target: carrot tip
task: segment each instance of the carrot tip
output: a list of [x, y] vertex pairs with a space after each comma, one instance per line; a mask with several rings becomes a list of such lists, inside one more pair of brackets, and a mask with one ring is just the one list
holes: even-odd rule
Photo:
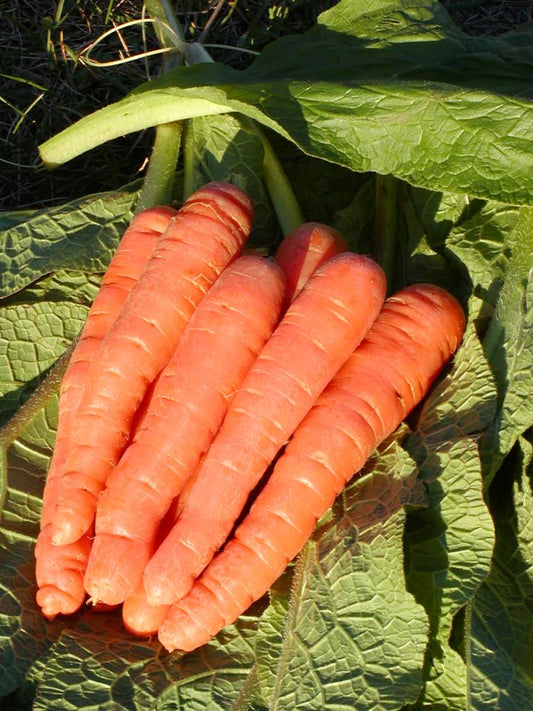
[[69, 615], [75, 613], [82, 605], [83, 601], [72, 595], [53, 586], [47, 585], [38, 590], [36, 596], [36, 601], [39, 606], [44, 617], [49, 621], [53, 621], [57, 615]]
[[116, 605], [122, 603], [127, 597], [133, 593], [141, 581], [144, 568], [149, 560], [152, 550], [152, 544], [133, 540], [123, 536], [98, 532], [93, 541], [92, 548], [84, 578], [85, 589], [90, 596], [100, 602], [110, 605]]

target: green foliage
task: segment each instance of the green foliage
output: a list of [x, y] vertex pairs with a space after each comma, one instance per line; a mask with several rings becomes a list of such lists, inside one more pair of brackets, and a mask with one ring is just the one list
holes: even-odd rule
[[[291, 597], [286, 611], [278, 604], [276, 610], [278, 621], [270, 611], [269, 628], [260, 627], [258, 638], [258, 670], [263, 681], [262, 690], [272, 709], [335, 709], [345, 699], [349, 699], [361, 709], [395, 709], [407, 701], [416, 699], [421, 681], [421, 667], [427, 636], [427, 621], [424, 611], [406, 590], [403, 577], [402, 537], [406, 503], [418, 500], [415, 464], [394, 440], [368, 468], [369, 474], [348, 487], [300, 556], [294, 575]], [[274, 662], [271, 648], [278, 638], [279, 655]], [[278, 628], [273, 636], [271, 628], [274, 623]], [[267, 633], [268, 646], [262, 638]]]
[[[461, 348], [426, 400], [403, 427], [371, 457], [362, 475], [350, 484], [318, 526], [303, 552], [262, 601], [205, 647], [186, 655], [164, 653], [157, 641], [133, 639], [121, 628], [119, 611], [101, 616], [87, 609], [68, 619], [46, 623], [34, 603], [33, 549], [38, 529], [43, 484], [56, 433], [57, 397], [53, 394], [15, 426], [0, 430], [0, 667], [0, 697], [13, 708], [102, 709], [332, 709], [459, 711], [490, 708], [515, 711], [533, 707], [532, 618], [533, 577], [532, 411], [532, 181], [531, 28], [496, 39], [466, 37], [451, 21], [440, 4], [429, 0], [373, 0], [364, 5], [343, 0], [306, 34], [277, 40], [246, 70], [238, 72], [213, 64], [180, 68], [81, 121], [43, 146], [43, 155], [53, 164], [117, 135], [166, 121], [186, 119], [184, 192], [209, 179], [231, 179], [249, 190], [258, 206], [253, 245], [271, 251], [280, 237], [265, 182], [264, 144], [248, 119], [264, 125], [307, 219], [325, 221], [343, 231], [354, 251], [375, 252], [377, 232], [385, 224], [392, 265], [391, 286], [426, 280], [445, 286], [459, 298], [470, 317]], [[37, 212], [0, 215], [0, 416], [4, 422], [19, 409], [76, 337], [118, 239], [134, 211], [138, 193], [132, 188]], [[395, 210], [379, 190], [377, 173], [393, 181]]]

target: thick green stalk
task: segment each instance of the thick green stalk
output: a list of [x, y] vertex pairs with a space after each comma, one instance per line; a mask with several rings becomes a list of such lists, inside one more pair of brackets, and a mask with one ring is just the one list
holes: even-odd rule
[[263, 132], [255, 122], [253, 122], [254, 129], [258, 132], [262, 139], [264, 151], [264, 160], [263, 164], [265, 184], [284, 237], [296, 227], [304, 222], [304, 218], [289, 180], [268, 140]]
[[[152, 206], [171, 203], [174, 178], [180, 150], [183, 130], [183, 125], [181, 121], [166, 122], [156, 126], [154, 144], [143, 184], [143, 188], [136, 209], [137, 213]], [[185, 40], [180, 26], [170, 5], [167, 0], [145, 0], [145, 7], [150, 17], [160, 22], [155, 29], [160, 47], [174, 47], [176, 51], [163, 57], [162, 73], [184, 63], [187, 44]]]
[[182, 128], [181, 121], [157, 125], [154, 144], [144, 181], [142, 191], [135, 210], [139, 212], [152, 206], [169, 204], [171, 202], [174, 177], [181, 144]]
[[185, 125], [183, 153], [183, 163], [184, 167], [183, 176], [183, 202], [185, 202], [196, 189], [194, 165], [195, 163], [193, 133], [193, 125], [191, 121], [187, 121]]
[[393, 284], [395, 269], [397, 234], [398, 180], [391, 175], [376, 175], [376, 201], [373, 239], [374, 257], [384, 270], [389, 286], [389, 291], [393, 290]]
[[163, 72], [167, 71], [172, 67], [183, 64], [187, 45], [180, 26], [176, 19], [175, 15], [170, 4], [165, 0], [145, 0], [145, 5], [147, 13], [152, 19], [157, 20], [161, 23], [155, 27], [156, 34], [160, 47], [174, 47], [177, 51], [163, 58]]

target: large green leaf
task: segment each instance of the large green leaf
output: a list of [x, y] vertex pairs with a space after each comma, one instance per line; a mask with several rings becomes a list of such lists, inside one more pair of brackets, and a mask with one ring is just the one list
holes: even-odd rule
[[160, 123], [230, 112], [242, 113], [293, 141], [303, 151], [361, 172], [368, 171], [395, 175], [415, 185], [488, 197], [511, 203], [528, 203], [533, 191], [531, 137], [533, 110], [530, 102], [480, 90], [467, 92], [447, 83], [385, 80], [353, 86], [336, 83], [296, 81], [270, 81], [264, 84], [246, 83], [242, 77], [224, 76], [226, 83], [215, 86], [186, 87], [193, 79], [200, 84], [209, 84], [226, 73], [206, 65], [187, 77], [177, 75], [173, 86], [160, 87], [151, 83], [117, 103], [83, 119], [41, 146], [41, 157], [50, 165], [62, 163], [103, 142]]
[[427, 630], [425, 614], [405, 589], [401, 545], [405, 503], [417, 500], [415, 463], [393, 441], [374, 465], [368, 475], [348, 488], [300, 556], [295, 572], [290, 602], [285, 617], [283, 604], [274, 601], [275, 611], [267, 613], [267, 621], [260, 627], [257, 648], [261, 690], [271, 709], [337, 709], [344, 699], [350, 699], [358, 709], [397, 709], [418, 695]]
[[495, 50], [483, 40], [470, 38], [455, 29], [436, 1], [366, 2], [364, 14], [349, 0], [345, 0], [323, 16], [320, 24], [306, 35], [275, 41], [247, 71], [237, 72], [214, 64], [179, 68], [135, 90], [128, 97], [85, 118], [41, 146], [42, 159], [50, 165], [61, 163], [109, 139], [164, 122], [235, 112], [244, 114], [291, 140], [305, 152], [356, 170], [392, 174], [418, 186], [491, 198], [509, 203], [529, 203], [533, 192], [531, 136], [533, 108], [526, 96], [532, 92], [531, 71], [533, 53], [525, 51], [520, 64], [511, 44], [499, 39]]
[[489, 573], [494, 537], [492, 520], [484, 501], [481, 465], [476, 439], [492, 420], [496, 410], [496, 389], [491, 371], [474, 328], [470, 326], [450, 371], [432, 392], [421, 411], [416, 430], [408, 442], [408, 448], [418, 463], [428, 491], [429, 507], [409, 514], [406, 530], [406, 553], [407, 577], [409, 588], [427, 611], [430, 623], [430, 640], [426, 657], [426, 678], [421, 701], [422, 708], [459, 711], [467, 707], [467, 668], [465, 662], [449, 644], [454, 618], [464, 605], [470, 601]]
[[508, 242], [512, 255], [506, 270], [498, 301], [484, 340], [485, 349], [493, 370], [499, 390], [499, 406], [497, 415], [482, 441], [482, 451], [485, 480], [488, 485], [504, 458], [511, 450], [518, 437], [533, 425], [533, 413], [531, 407], [533, 393], [531, 375], [533, 364], [533, 208], [522, 208], [519, 219], [508, 236]]
[[517, 711], [533, 707], [533, 658], [531, 654], [533, 643], [533, 577], [531, 564], [533, 551], [533, 499], [531, 469], [533, 451], [530, 442], [518, 437], [512, 456], [508, 457], [493, 483], [490, 498], [492, 511], [496, 527], [496, 544], [490, 573], [478, 591], [469, 610], [470, 623], [464, 637], [464, 645], [470, 660], [470, 691], [473, 709], [483, 711], [489, 699], [491, 706], [502, 711]]
[[132, 216], [137, 194], [133, 189], [118, 193], [111, 193], [86, 197], [69, 204], [25, 214], [0, 232], [0, 298], [7, 297], [43, 276], [60, 269], [80, 270], [88, 272], [103, 272], [123, 232]]
[[[337, 80], [348, 69], [351, 81], [378, 81], [382, 78], [420, 79], [455, 84], [464, 88], [496, 90], [511, 95], [531, 95], [533, 88], [532, 78], [533, 56], [530, 43], [532, 27], [525, 26], [520, 35], [486, 36], [471, 36], [462, 31], [450, 18], [442, 4], [436, 0], [370, 0], [364, 4], [343, 0], [319, 17], [316, 25], [303, 36], [284, 37], [267, 47], [246, 74], [263, 79], [269, 79], [278, 74], [295, 79]], [[302, 63], [299, 52], [306, 52], [310, 59]]]
[[23, 681], [28, 670], [34, 661], [45, 654], [60, 626], [56, 624], [48, 626], [39, 611], [35, 602], [35, 587], [33, 550], [39, 524], [42, 490], [51, 450], [48, 434], [52, 429], [51, 424], [55, 419], [55, 402], [51, 402], [49, 406], [40, 412], [37, 421], [33, 423], [28, 434], [24, 434], [9, 446], [0, 446], [0, 479], [2, 506], [0, 533], [0, 655], [4, 672], [0, 678], [0, 697], [14, 691]]
[[201, 650], [185, 656], [165, 653], [157, 642], [127, 637], [118, 616], [87, 614], [78, 623], [62, 633], [49, 652], [45, 667], [40, 679], [33, 708], [43, 711], [52, 707], [65, 711], [83, 709], [122, 710], [167, 709], [194, 710], [202, 708], [224, 711], [238, 698], [253, 662], [253, 642], [257, 621], [254, 617], [242, 618], [237, 625], [227, 628], [219, 638]]
[[0, 308], [0, 330], [3, 336], [0, 345], [0, 422], [5, 421], [6, 416], [18, 408], [40, 381], [81, 330], [87, 314], [87, 306], [73, 303], [43, 300], [33, 303], [17, 304]]

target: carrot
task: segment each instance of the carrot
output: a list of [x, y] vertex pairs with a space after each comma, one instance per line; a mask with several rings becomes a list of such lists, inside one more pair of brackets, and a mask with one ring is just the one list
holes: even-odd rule
[[173, 500], [195, 470], [220, 426], [230, 400], [279, 320], [285, 289], [283, 272], [274, 262], [262, 256], [241, 256], [224, 271], [195, 311], [171, 359], [159, 376], [144, 418], [134, 438], [110, 476], [98, 502], [95, 527], [96, 532], [85, 578], [85, 587], [92, 599], [111, 604], [122, 602], [141, 583], [144, 568], [153, 552], [158, 527]]
[[150, 384], [169, 360], [196, 306], [224, 268], [241, 250], [251, 227], [251, 202], [240, 189], [226, 183], [210, 183], [194, 193], [173, 219], [165, 233], [158, 242], [147, 266], [102, 344], [90, 370], [89, 381], [72, 428], [72, 447], [67, 460], [52, 518], [52, 539], [55, 544], [67, 544], [76, 540], [89, 530], [94, 518], [97, 499], [109, 474], [118, 461], [126, 444], [133, 417]]
[[169, 609], [169, 605], [150, 605], [148, 602], [142, 579], [136, 590], [132, 593], [128, 595], [122, 605], [122, 621], [124, 626], [129, 633], [141, 637], [151, 637], [157, 633]]
[[464, 314], [455, 299], [441, 288], [429, 285], [414, 285], [403, 290], [388, 300], [368, 335], [332, 380], [298, 428], [275, 466], [272, 474], [233, 537], [205, 570], [188, 595], [170, 608], [160, 628], [159, 639], [168, 651], [178, 649], [189, 651], [205, 643], [223, 627], [232, 622], [253, 602], [264, 594], [306, 542], [319, 518], [325, 513], [345, 485], [361, 468], [377, 444], [394, 431], [401, 421], [420, 401], [446, 362], [458, 346], [464, 329]]
[[[169, 607], [168, 605], [149, 605], [143, 583], [141, 579], [135, 591], [127, 596], [122, 605], [122, 620], [126, 629], [135, 636], [150, 637], [156, 635]], [[155, 545], [155, 549], [166, 536], [174, 524], [188, 495], [190, 484], [194, 477], [190, 477], [178, 496], [172, 502], [157, 532]]]
[[348, 244], [342, 235], [332, 227], [316, 222], [309, 222], [301, 225], [292, 230], [282, 241], [276, 251], [274, 258], [285, 273], [287, 284], [286, 306], [292, 301], [316, 269], [328, 259], [334, 255], [348, 250]]
[[100, 289], [95, 298], [61, 384], [56, 440], [44, 490], [40, 532], [35, 551], [36, 560], [37, 600], [46, 618], [52, 619], [58, 614], [69, 614], [75, 612], [82, 604], [85, 598], [83, 578], [91, 544], [90, 536], [84, 536], [68, 546], [52, 546], [51, 515], [57, 499], [57, 492], [70, 444], [72, 423], [77, 414], [91, 363], [104, 337], [117, 316], [131, 289], [144, 269], [159, 237], [166, 229], [176, 211], [168, 207], [157, 207], [146, 210], [134, 217], [122, 238], [104, 276]]
[[252, 490], [269, 464], [334, 374], [361, 340], [380, 310], [385, 295], [385, 278], [379, 266], [368, 258], [348, 252], [331, 258], [316, 271], [294, 301], [263, 349], [233, 400], [219, 432], [202, 463], [178, 521], [146, 566], [144, 582], [149, 602], [153, 604], [169, 604], [186, 594], [194, 580], [226, 538]]

